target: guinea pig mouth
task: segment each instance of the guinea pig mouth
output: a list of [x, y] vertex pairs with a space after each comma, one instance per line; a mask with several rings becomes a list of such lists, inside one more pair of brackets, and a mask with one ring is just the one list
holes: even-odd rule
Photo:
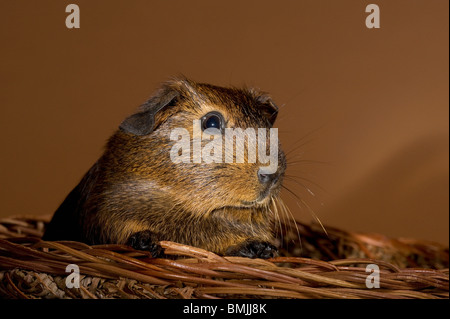
[[243, 201], [241, 202], [242, 206], [240, 206], [244, 208], [253, 207], [264, 206], [270, 201], [270, 197], [266, 196], [268, 197], [261, 198], [263, 199], [258, 198], [257, 200], [253, 201]]
[[243, 200], [238, 204], [230, 205], [226, 207], [241, 208], [248, 208], [263, 207], [268, 206], [272, 199], [272, 198], [276, 198], [279, 194], [280, 187], [280, 183], [274, 183], [260, 192], [259, 196], [254, 200], [250, 201]]
[[241, 202], [244, 207], [248, 207], [263, 206], [267, 205], [270, 201], [271, 199], [274, 195], [271, 188], [267, 188], [269, 189], [264, 190], [256, 200], [252, 201], [243, 201]]
[[281, 184], [279, 180], [266, 187], [265, 189], [261, 191], [259, 197], [253, 202], [257, 205], [266, 204], [270, 201], [272, 197], [277, 197], [279, 193], [281, 186]]

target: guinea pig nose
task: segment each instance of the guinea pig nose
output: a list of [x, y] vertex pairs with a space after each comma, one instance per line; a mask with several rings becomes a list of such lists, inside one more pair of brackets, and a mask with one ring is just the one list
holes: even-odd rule
[[266, 172], [260, 168], [258, 171], [258, 178], [261, 183], [268, 183], [274, 181], [278, 175], [277, 173], [270, 174]]

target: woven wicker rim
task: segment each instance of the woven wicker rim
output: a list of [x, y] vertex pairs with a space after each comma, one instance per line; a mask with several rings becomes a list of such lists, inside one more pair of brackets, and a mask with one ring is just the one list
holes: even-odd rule
[[[389, 240], [377, 234], [353, 234], [329, 228], [327, 238], [335, 236], [363, 256], [377, 256], [374, 251], [395, 252], [390, 261], [372, 258], [362, 258], [347, 256], [341, 259], [319, 260], [311, 258], [286, 256], [266, 260], [237, 257], [223, 257], [202, 249], [166, 241], [160, 242], [169, 258], [151, 258], [148, 252], [138, 251], [123, 245], [103, 245], [91, 246], [77, 242], [48, 242], [40, 239], [48, 219], [40, 216], [0, 219], [0, 296], [17, 298], [231, 298], [407, 298], [449, 298], [448, 248], [433, 243], [410, 240]], [[393, 262], [400, 256], [411, 256], [411, 254], [423, 260], [438, 260], [441, 269], [436, 269], [436, 263], [420, 268], [413, 268]], [[67, 264], [78, 264], [82, 277], [80, 288], [69, 288], [65, 286]], [[370, 263], [380, 267], [380, 288], [368, 289], [366, 285], [367, 276], [366, 267]], [[312, 233], [314, 228], [299, 223], [303, 240], [308, 239], [308, 232]], [[337, 253], [329, 251], [328, 259]], [[315, 250], [328, 250], [324, 247]], [[318, 231], [311, 236], [317, 236]]]

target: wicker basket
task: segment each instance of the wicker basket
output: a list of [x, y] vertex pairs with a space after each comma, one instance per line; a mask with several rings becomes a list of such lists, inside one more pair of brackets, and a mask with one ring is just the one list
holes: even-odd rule
[[[406, 239], [390, 239], [378, 234], [358, 234], [327, 227], [327, 235], [319, 225], [286, 225], [280, 240], [280, 257], [265, 260], [236, 257], [223, 257], [201, 249], [171, 242], [160, 242], [169, 258], [151, 258], [149, 254], [123, 245], [106, 245], [90, 246], [77, 242], [49, 242], [40, 240], [49, 218], [21, 217], [0, 219], [0, 297], [5, 298], [172, 298], [353, 298], [449, 298], [449, 257], [448, 248], [435, 243]], [[68, 288], [66, 284], [68, 264], [76, 264], [80, 271], [80, 288]], [[366, 285], [368, 264], [378, 264], [380, 288], [369, 289]]]

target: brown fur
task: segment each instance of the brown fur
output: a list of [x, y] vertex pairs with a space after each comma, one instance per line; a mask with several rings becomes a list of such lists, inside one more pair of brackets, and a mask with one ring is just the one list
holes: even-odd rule
[[[268, 96], [252, 89], [223, 88], [205, 84], [200, 84], [184, 79], [178, 79], [167, 83], [155, 94], [152, 101], [165, 106], [153, 114], [154, 122], [148, 134], [134, 134], [122, 129], [117, 130], [108, 141], [104, 153], [57, 211], [44, 237], [50, 240], [80, 240], [90, 244], [113, 243], [125, 244], [132, 234], [148, 229], [156, 234], [160, 240], [169, 240], [199, 247], [223, 254], [231, 247], [252, 238], [262, 241], [272, 241], [273, 198], [277, 198], [286, 164], [283, 152], [279, 149], [279, 173], [281, 177], [265, 201], [255, 203], [264, 189], [257, 176], [260, 163], [237, 163], [210, 164], [182, 163], [173, 164], [168, 153], [175, 142], [169, 139], [171, 129], [178, 127], [186, 128], [192, 136], [192, 122], [199, 119], [207, 113], [214, 110], [219, 112], [225, 117], [226, 127], [255, 128], [262, 127], [271, 128], [278, 110]], [[146, 108], [145, 103], [138, 113], [142, 115]], [[176, 97], [175, 101], [167, 102], [172, 96]], [[250, 202], [255, 204], [247, 205], [242, 203]]]

